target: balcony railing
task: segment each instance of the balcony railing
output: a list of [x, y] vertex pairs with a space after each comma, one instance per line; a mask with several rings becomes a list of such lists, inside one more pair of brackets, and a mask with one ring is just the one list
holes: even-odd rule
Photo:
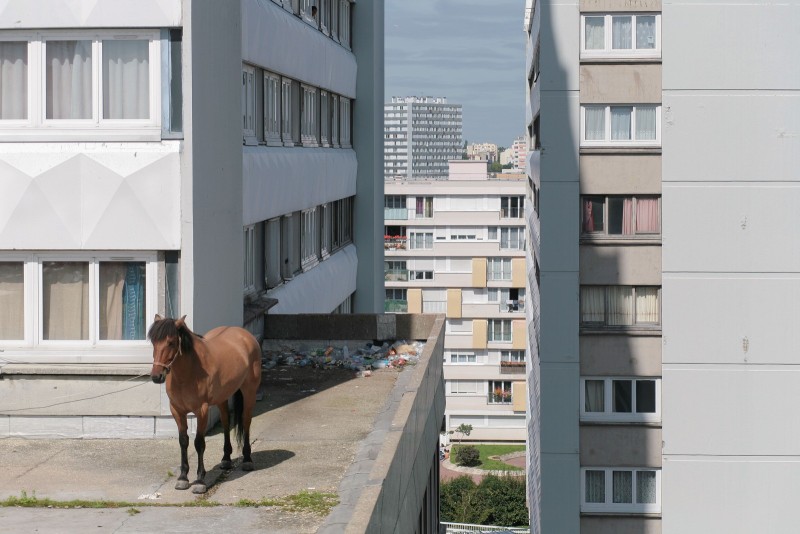
[[524, 361], [500, 361], [500, 370], [501, 374], [524, 374], [526, 370], [526, 365]]
[[408, 208], [384, 208], [384, 220], [408, 220]]
[[447, 303], [446, 301], [427, 301], [423, 300], [422, 313], [446, 313]]
[[521, 299], [519, 300], [508, 300], [504, 303], [500, 305], [500, 312], [525, 312], [525, 301]]
[[391, 269], [386, 271], [385, 272], [385, 281], [408, 281], [408, 269]]
[[408, 304], [407, 300], [387, 299], [385, 302], [385, 306], [384, 311], [388, 313], [406, 313], [408, 310]]
[[405, 250], [407, 247], [407, 238], [404, 236], [385, 236], [384, 241], [384, 250]]
[[524, 213], [524, 209], [519, 207], [505, 207], [501, 209], [501, 218], [522, 218]]

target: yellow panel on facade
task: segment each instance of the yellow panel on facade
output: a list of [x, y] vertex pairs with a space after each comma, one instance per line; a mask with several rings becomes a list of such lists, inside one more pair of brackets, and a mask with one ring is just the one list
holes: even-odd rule
[[512, 320], [512, 349], [520, 349], [524, 350], [526, 347], [527, 337], [526, 320]]
[[511, 277], [512, 287], [518, 288], [522, 288], [526, 287], [526, 262], [525, 258], [512, 258], [511, 261], [512, 275]]
[[422, 292], [421, 288], [409, 288], [407, 291], [408, 313], [422, 313]]
[[486, 258], [472, 258], [472, 287], [487, 287], [487, 262]]
[[527, 384], [523, 381], [512, 382], [512, 408], [514, 412], [525, 412], [527, 407]]
[[462, 316], [462, 290], [457, 288], [455, 289], [447, 289], [447, 317], [460, 319]]
[[473, 341], [472, 348], [476, 349], [487, 348], [487, 320], [483, 319], [477, 319], [473, 321]]

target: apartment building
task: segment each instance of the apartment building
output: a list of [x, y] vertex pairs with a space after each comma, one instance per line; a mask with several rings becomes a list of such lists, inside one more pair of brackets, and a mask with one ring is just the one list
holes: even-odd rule
[[462, 109], [460, 104], [448, 103], [446, 97], [412, 97], [392, 97], [391, 102], [384, 105], [384, 140], [385, 148], [384, 179], [427, 180], [437, 179], [446, 180], [448, 175], [448, 161], [462, 158]]
[[529, 464], [533, 532], [742, 533], [796, 531], [790, 499], [800, 456], [793, 425], [781, 407], [794, 405], [795, 294], [800, 286], [799, 267], [792, 236], [796, 213], [800, 79], [794, 66], [800, 5], [750, 2], [701, 3], [649, 0], [634, 3], [614, 0], [558, 2], [539, 0], [526, 3], [529, 194], [541, 198], [541, 213], [529, 214], [533, 255], [529, 256], [529, 286], [540, 279], [540, 321], [534, 321], [529, 344], [538, 349], [530, 367]]
[[489, 164], [498, 160], [498, 146], [493, 143], [474, 143], [466, 146], [466, 158], [472, 160], [486, 160]]
[[526, 437], [525, 427], [526, 393], [525, 386], [526, 308], [524, 203], [525, 181], [522, 175], [488, 175], [486, 161], [449, 161], [448, 180], [398, 180], [385, 182], [385, 228], [384, 233], [386, 312], [445, 313], [444, 373], [446, 394], [446, 430], [453, 430], [464, 423], [474, 428], [467, 439], [479, 441], [523, 441]]
[[72, 0], [55, 3], [39, 0], [13, 0], [0, 7], [0, 57], [3, 87], [0, 110], [0, 369], [0, 435], [74, 437], [148, 437], [175, 432], [163, 389], [136, 377], [149, 372], [152, 350], [145, 336], [154, 315], [185, 316], [192, 329], [201, 333], [217, 325], [244, 325], [260, 335], [266, 308], [276, 313], [376, 311], [383, 303], [380, 244], [382, 181], [373, 179], [381, 173], [383, 2], [354, 3], [347, 0], [239, 0], [225, 3], [182, 0]]

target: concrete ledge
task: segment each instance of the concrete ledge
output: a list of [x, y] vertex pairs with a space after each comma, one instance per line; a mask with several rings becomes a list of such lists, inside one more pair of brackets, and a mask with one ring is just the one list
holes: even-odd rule
[[102, 375], [111, 376], [144, 376], [149, 375], [152, 365], [148, 364], [54, 364], [34, 363], [24, 364], [12, 363], [0, 366], [0, 375], [77, 375], [98, 376]]

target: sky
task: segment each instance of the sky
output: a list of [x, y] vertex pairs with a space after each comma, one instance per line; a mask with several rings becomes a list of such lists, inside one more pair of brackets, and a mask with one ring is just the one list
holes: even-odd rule
[[509, 148], [515, 138], [524, 134], [525, 126], [525, 35], [523, 31], [524, 0], [385, 0], [385, 99], [390, 102], [392, 96], [446, 96], [449, 103], [461, 104], [463, 115], [463, 138], [471, 143], [490, 142]]

